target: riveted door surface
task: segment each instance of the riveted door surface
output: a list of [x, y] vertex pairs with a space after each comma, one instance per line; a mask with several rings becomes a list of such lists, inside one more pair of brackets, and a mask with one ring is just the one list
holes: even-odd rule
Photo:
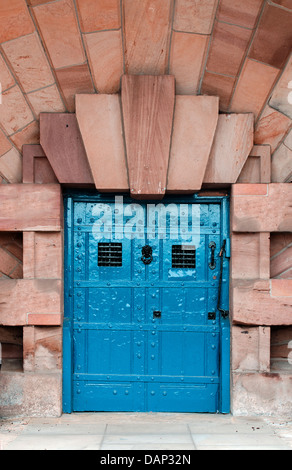
[[[72, 358], [70, 372], [64, 363], [65, 376], [70, 377], [70, 385], [66, 384], [64, 402], [73, 411], [138, 411], [217, 412], [229, 408], [229, 370], [224, 372], [224, 362], [229, 361], [229, 320], [221, 316], [217, 308], [219, 287], [221, 291], [220, 304], [228, 304], [228, 261], [225, 256], [221, 267], [220, 249], [228, 228], [223, 199], [216, 202], [201, 202], [194, 198], [182, 202], [146, 203], [134, 203], [121, 198], [86, 197], [67, 198], [67, 254], [69, 258], [66, 275], [67, 293], [64, 346]], [[220, 284], [220, 270], [223, 278]]]

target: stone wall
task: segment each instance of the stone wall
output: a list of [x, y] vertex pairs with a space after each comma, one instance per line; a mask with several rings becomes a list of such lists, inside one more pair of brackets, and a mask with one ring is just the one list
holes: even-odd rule
[[[283, 264], [283, 253], [289, 253], [292, 224], [292, 186], [287, 183], [271, 183], [271, 155], [269, 146], [253, 144], [253, 119], [251, 114], [218, 114], [215, 97], [184, 97], [178, 99], [179, 106], [171, 114], [172, 135], [165, 151], [167, 158], [164, 168], [166, 183], [165, 192], [219, 191], [222, 186], [231, 188], [231, 273], [230, 286], [232, 334], [231, 369], [232, 393], [232, 413], [237, 414], [291, 414], [291, 370], [288, 351], [292, 321], [292, 282], [289, 272], [289, 265]], [[10, 272], [0, 279], [0, 332], [20, 354], [21, 370], [3, 370], [0, 376], [0, 407], [2, 415], [59, 415], [62, 411], [62, 334], [63, 312], [63, 213], [60, 183], [99, 189], [102, 181], [106, 190], [131, 192], [131, 177], [128, 173], [129, 142], [130, 136], [124, 135], [122, 123], [127, 111], [130, 119], [133, 108], [124, 108], [115, 95], [97, 95], [89, 99], [85, 94], [77, 97], [77, 116], [61, 113], [41, 115], [41, 145], [28, 145], [23, 148], [23, 184], [0, 185], [0, 230], [3, 241], [7, 236], [22, 243], [22, 262], [9, 270], [3, 262], [0, 270]], [[135, 102], [150, 102], [157, 97], [149, 83], [157, 83], [157, 78], [145, 79], [140, 77], [138, 81], [146, 82], [146, 87], [132, 83]], [[142, 145], [136, 133], [135, 142], [138, 158], [136, 164], [151, 169], [152, 161], [146, 152], [138, 152]], [[148, 198], [150, 193], [139, 189], [149, 180], [146, 177], [136, 180], [135, 197]], [[88, 115], [92, 116], [92, 122], [102, 123], [93, 140], [86, 124]], [[154, 171], [151, 182], [151, 195], [163, 197]], [[141, 138], [148, 133], [150, 140], [159, 138], [155, 128], [150, 131], [141, 121]], [[108, 158], [112, 168], [119, 167], [115, 178], [102, 163]], [[192, 124], [194, 119], [202, 120], [202, 136]], [[18, 265], [22, 265], [22, 276], [12, 277]], [[189, 157], [183, 166], [179, 164], [185, 152]], [[172, 179], [166, 177], [171, 167], [174, 169]], [[106, 134], [107, 123], [111, 126], [111, 134]], [[115, 146], [121, 137], [124, 145]], [[167, 92], [174, 94], [173, 86]], [[196, 149], [201, 136], [201, 145]]]
[[96, 2], [85, 0], [1, 0], [0, 11], [0, 79], [2, 91], [0, 121], [0, 182], [20, 183], [22, 179], [22, 145], [27, 144], [38, 144], [40, 139], [39, 116], [41, 112], [76, 112], [75, 95], [80, 93], [93, 94], [110, 94], [120, 92], [122, 74], [157, 75], [172, 74], [176, 79], [176, 95], [207, 95], [219, 97], [220, 113], [253, 113], [255, 120], [255, 144], [272, 146], [272, 182], [290, 182], [292, 171], [292, 153], [291, 132], [292, 107], [288, 100], [291, 89], [291, 3], [287, 0], [247, 0], [243, 3], [232, 0], [102, 0]]
[[292, 305], [292, 280], [284, 262], [284, 276], [281, 276], [283, 262], [274, 260], [285, 252], [291, 236], [285, 230], [291, 230], [292, 222], [292, 187], [288, 184], [272, 184], [250, 185], [239, 184], [232, 187], [231, 227], [232, 231], [231, 276], [232, 347], [232, 405], [234, 414], [266, 414], [291, 415], [292, 389], [292, 381], [289, 343], [291, 339]]
[[[62, 333], [63, 311], [63, 254], [62, 221], [63, 217], [60, 185], [11, 184], [1, 186], [0, 192], [1, 210], [0, 217], [1, 239], [7, 252], [17, 247], [16, 253], [21, 259], [21, 276], [14, 277], [17, 267], [10, 272], [10, 276], [2, 276], [0, 280], [0, 340], [2, 344], [3, 362], [0, 378], [0, 416], [32, 416], [36, 415], [47, 416], [56, 416], [62, 413], [61, 393], [62, 373]], [[6, 264], [1, 261], [1, 270], [8, 272], [10, 268], [5, 257]], [[21, 240], [21, 256], [19, 252], [19, 240]]]

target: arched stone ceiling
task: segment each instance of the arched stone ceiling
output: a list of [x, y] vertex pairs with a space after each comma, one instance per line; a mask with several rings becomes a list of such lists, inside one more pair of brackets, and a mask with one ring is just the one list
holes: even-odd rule
[[39, 143], [39, 113], [44, 112], [75, 112], [75, 95], [82, 93], [116, 93], [120, 91], [121, 75], [126, 74], [171, 74], [176, 77], [176, 95], [194, 95], [203, 94], [219, 96], [221, 112], [241, 113], [252, 112], [255, 116], [255, 143], [270, 145], [272, 152], [272, 180], [276, 182], [289, 182], [292, 178], [292, 143], [291, 139], [292, 105], [292, 0], [138, 0], [0, 0], [0, 80], [2, 91], [0, 109], [0, 182], [21, 182], [22, 144]]

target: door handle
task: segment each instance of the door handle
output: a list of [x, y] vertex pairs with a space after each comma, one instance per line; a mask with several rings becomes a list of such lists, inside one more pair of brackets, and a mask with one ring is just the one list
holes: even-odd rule
[[216, 244], [215, 242], [211, 242], [209, 243], [209, 247], [211, 250], [211, 260], [209, 264], [209, 268], [212, 270], [214, 270], [216, 268], [215, 255]]
[[145, 265], [150, 265], [153, 260], [152, 251], [152, 247], [148, 245], [145, 245], [142, 249], [142, 255], [141, 259]]

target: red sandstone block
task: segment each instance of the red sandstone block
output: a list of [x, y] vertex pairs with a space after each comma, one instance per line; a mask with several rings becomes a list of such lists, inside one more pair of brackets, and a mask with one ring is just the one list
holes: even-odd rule
[[[292, 261], [292, 244], [291, 246], [285, 249], [275, 257], [271, 259], [271, 277], [274, 278], [278, 277], [283, 278], [287, 278], [291, 277]], [[290, 271], [290, 275], [289, 277], [289, 273]]]
[[98, 93], [107, 94], [118, 93], [120, 89], [120, 79], [123, 73], [123, 43], [121, 30], [115, 30], [113, 31], [100, 31], [93, 33], [83, 35], [90, 68], [96, 89], [97, 89]]
[[[288, 117], [267, 105], [261, 115], [256, 125], [255, 132], [255, 143], [269, 145], [273, 154], [274, 152], [291, 126], [291, 121]], [[288, 78], [285, 84], [287, 92], [286, 97], [287, 103], [288, 105]], [[292, 72], [292, 66], [291, 69]]]
[[23, 183], [33, 183], [42, 184], [59, 183], [52, 168], [41, 146], [42, 145], [28, 144], [23, 145]]
[[219, 115], [215, 136], [204, 178], [204, 183], [236, 183], [244, 165], [253, 147], [253, 139], [254, 117], [250, 112], [246, 114], [223, 114]]
[[7, 185], [0, 185], [0, 231], [60, 231], [62, 224], [62, 199], [60, 186], [56, 184], [38, 185], [40, 184], [11, 184]]
[[291, 374], [273, 374], [261, 373], [255, 374], [254, 372], [248, 373], [237, 373], [233, 374], [233, 388], [232, 392], [233, 410], [234, 415], [237, 411], [241, 415], [259, 415], [259, 414], [288, 416], [291, 412], [292, 393], [291, 378]]
[[38, 121], [33, 121], [33, 122], [12, 136], [10, 136], [10, 138], [20, 152], [22, 152], [23, 146], [29, 143], [30, 144], [38, 144], [40, 137], [39, 125]]
[[247, 58], [238, 81], [235, 92], [232, 99], [230, 110], [233, 113], [240, 113], [253, 112], [256, 119], [266, 102], [268, 96], [275, 82], [279, 75], [279, 69], [270, 66]]
[[18, 80], [21, 84], [23, 89], [26, 93], [54, 84], [54, 78], [50, 67], [37, 33], [33, 33], [5, 43], [2, 46], [7, 57]]
[[61, 314], [28, 314], [27, 317], [27, 325], [49, 326], [58, 326], [62, 324], [62, 318]]
[[17, 266], [19, 262], [16, 258], [9, 254], [7, 251], [0, 247], [0, 271], [4, 274], [8, 276], [9, 276], [12, 271], [14, 271]]
[[87, 63], [85, 64], [63, 68], [56, 71], [57, 79], [66, 101], [67, 108], [69, 112], [74, 113], [75, 111], [75, 95], [82, 93], [95, 93], [89, 68]]
[[90, 166], [91, 171], [96, 188], [101, 191], [128, 191], [129, 187], [122, 127], [122, 118], [120, 104], [118, 95], [97, 94], [93, 96], [89, 95], [77, 95], [76, 100], [76, 115], [86, 152], [85, 157]]
[[292, 244], [292, 233], [275, 233], [271, 234], [271, 257], [273, 257], [279, 253], [281, 251], [285, 249], [290, 245]]
[[[58, 280], [32, 280], [22, 279], [16, 280], [6, 279], [0, 280], [0, 303], [1, 307], [0, 314], [0, 324], [7, 325], [22, 325], [31, 324], [35, 321], [39, 324], [47, 324], [44, 322], [48, 321], [50, 325], [55, 324], [60, 324], [63, 307], [62, 281]], [[52, 313], [55, 316], [51, 317]]]
[[209, 36], [198, 34], [189, 34], [189, 33], [173, 31], [170, 54], [169, 72], [175, 76], [176, 80], [176, 95], [196, 95], [198, 91], [202, 68], [202, 64], [208, 47], [209, 40]]
[[23, 328], [23, 363], [24, 371], [30, 371], [30, 372], [34, 370], [34, 356], [35, 344], [34, 331], [34, 327], [30, 326], [27, 326]]
[[[0, 156], [4, 155], [6, 153], [10, 150], [12, 146], [10, 142], [9, 142], [7, 138], [4, 134], [0, 128]], [[0, 62], [0, 66], [1, 68], [1, 64]], [[1, 76], [0, 79], [1, 81]]]
[[0, 173], [6, 180], [8, 182], [12, 184], [19, 183], [21, 182], [22, 164], [22, 159], [20, 154], [17, 149], [13, 147], [13, 148], [0, 158]]
[[215, 14], [217, 6], [217, 0], [176, 0], [175, 5], [174, 20], [173, 29], [177, 31], [189, 32], [207, 35], [211, 33]]
[[0, 33], [0, 43], [8, 41], [12, 39], [32, 33], [35, 29], [32, 21], [25, 1], [23, 0], [1, 0], [0, 5], [0, 22], [1, 26]]
[[[0, 55], [0, 80], [2, 87], [2, 92], [12, 87], [15, 83], [15, 81], [8, 67], [1, 54]], [[1, 148], [1, 137], [0, 139], [0, 150]]]
[[131, 195], [136, 198], [156, 197], [161, 199], [165, 195], [170, 149], [175, 97], [175, 81], [172, 75], [156, 76], [143, 76], [123, 75], [122, 80], [122, 102], [128, 170]]
[[283, 67], [291, 50], [291, 28], [292, 12], [271, 4], [273, 2], [266, 2], [263, 13], [261, 16], [257, 30], [253, 40], [252, 46], [249, 52], [249, 57], [256, 60], [256, 61], [264, 63], [279, 69]]
[[200, 190], [202, 185], [216, 129], [218, 118], [219, 101], [217, 97], [201, 96], [177, 96], [176, 99], [170, 157], [168, 172], [167, 191], [177, 191]]
[[280, 277], [282, 278], [280, 279], [292, 279], [292, 267], [286, 271], [283, 273], [282, 273]]
[[231, 261], [232, 279], [270, 279], [270, 233], [263, 233], [233, 233], [231, 241], [232, 251]]
[[228, 110], [230, 100], [232, 96], [233, 88], [236, 80], [234, 77], [230, 77], [222, 75], [211, 73], [210, 74], [207, 70], [204, 75], [202, 85], [201, 92], [203, 95], [207, 95], [216, 96], [220, 97], [220, 110], [224, 112]]
[[236, 232], [292, 232], [292, 185], [283, 183], [281, 184], [257, 185], [234, 185], [232, 192], [231, 216], [232, 222], [232, 230]]
[[[60, 183], [75, 184], [93, 184], [93, 179], [90, 170], [80, 131], [75, 114], [55, 113], [41, 113], [40, 117], [41, 145]], [[91, 95], [88, 96], [92, 99]]]
[[284, 69], [280, 79], [277, 83], [273, 91], [271, 98], [269, 102], [269, 106], [280, 112], [284, 119], [284, 116], [288, 117], [292, 120], [292, 108], [291, 103], [289, 97], [290, 97], [291, 89], [289, 86], [292, 74], [292, 56], [291, 55]]
[[40, 113], [50, 113], [65, 112], [66, 108], [63, 101], [61, 97], [60, 91], [56, 84], [35, 91], [28, 94], [27, 97], [33, 109], [35, 116], [39, 120]]
[[35, 278], [35, 253], [34, 238], [35, 232], [24, 232], [23, 235], [23, 275], [24, 279], [31, 279]]
[[243, 196], [250, 195], [263, 196], [267, 196], [268, 194], [268, 188], [267, 184], [236, 184], [232, 186], [232, 192], [233, 196]]
[[10, 88], [2, 94], [2, 100], [5, 106], [1, 105], [0, 122], [7, 135], [13, 134], [27, 126], [35, 119], [30, 108], [19, 86], [16, 85]]
[[63, 242], [61, 233], [33, 232], [24, 232], [23, 237], [24, 257], [23, 261], [24, 277], [27, 279], [39, 278], [40, 279], [62, 279], [62, 258]]
[[[277, 280], [268, 281], [233, 281], [232, 292], [232, 299], [233, 323], [236, 324], [269, 326], [274, 325], [292, 325], [292, 280]], [[271, 290], [271, 284], [276, 282]]]
[[265, 183], [271, 183], [271, 149], [269, 145], [255, 145], [252, 150], [238, 178], [237, 183], [241, 183], [246, 184], [250, 183], [254, 184]]
[[55, 68], [59, 68], [79, 64], [83, 64], [86, 60], [77, 21], [74, 3], [72, 0], [62, 0], [32, 7], [34, 14], [47, 48], [51, 59]]
[[[286, 279], [272, 279], [271, 282], [271, 295], [274, 297], [290, 297], [292, 300], [292, 280]], [[291, 311], [291, 325], [292, 323], [292, 309]]]
[[125, 47], [125, 67], [126, 73], [133, 74], [165, 74], [167, 69], [168, 54], [169, 46], [170, 30], [173, 2], [169, 0], [123, 0], [123, 8]]
[[21, 263], [19, 263], [15, 269], [10, 273], [9, 277], [12, 279], [22, 279], [23, 277], [23, 268]]
[[18, 261], [22, 262], [23, 255], [23, 251], [22, 244], [23, 246], [22, 238], [22, 234], [14, 232], [15, 233], [1, 232], [0, 233], [0, 246], [3, 248], [16, 258], [17, 258]]
[[269, 371], [270, 367], [270, 327], [250, 327], [246, 326], [242, 327], [238, 326], [233, 326], [232, 331], [232, 369], [238, 371]]
[[77, 6], [79, 17], [81, 29], [84, 33], [107, 30], [114, 29], [119, 29], [121, 25], [120, 4], [120, 0], [77, 0]]
[[232, 76], [237, 76], [239, 72], [242, 61], [245, 56], [247, 47], [253, 31], [233, 24], [228, 24], [224, 22], [219, 22], [215, 21], [212, 36], [212, 40], [208, 57], [207, 66], [207, 70], [217, 73]]
[[218, 10], [217, 16], [218, 20], [227, 23], [234, 24], [250, 29], [254, 28], [264, 0], [245, 0], [244, 4], [242, 1], [234, 0], [221, 0]]
[[62, 366], [62, 328], [53, 326], [54, 327], [47, 327], [43, 326], [39, 327], [29, 326], [23, 327], [23, 364], [24, 372], [40, 372], [51, 371], [49, 372], [60, 370]]

